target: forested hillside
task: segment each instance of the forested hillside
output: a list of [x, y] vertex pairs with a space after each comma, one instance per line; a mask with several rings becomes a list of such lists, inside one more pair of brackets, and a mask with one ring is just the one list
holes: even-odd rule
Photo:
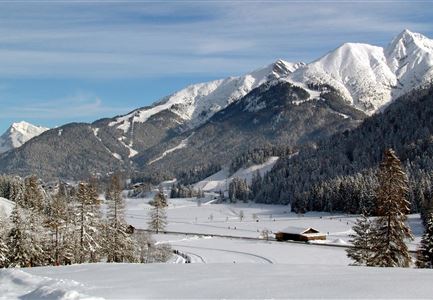
[[305, 148], [297, 155], [281, 160], [267, 176], [263, 179], [259, 194], [255, 198], [257, 202], [276, 203], [292, 203], [292, 207], [297, 211], [314, 210], [338, 210], [350, 212], [358, 212], [360, 205], [374, 205], [374, 192], [377, 182], [375, 174], [385, 149], [390, 148], [394, 149], [404, 164], [410, 180], [410, 197], [413, 211], [418, 211], [421, 205], [428, 205], [432, 198], [433, 144], [433, 84], [428, 87], [414, 91], [398, 99], [382, 112], [368, 118], [356, 129], [335, 134], [331, 138], [322, 140], [316, 147]]

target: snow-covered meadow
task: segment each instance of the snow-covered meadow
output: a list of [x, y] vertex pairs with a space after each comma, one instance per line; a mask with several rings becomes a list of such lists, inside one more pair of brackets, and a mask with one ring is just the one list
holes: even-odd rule
[[[310, 213], [300, 215], [290, 212], [290, 207], [279, 205], [264, 205], [251, 203], [219, 204], [215, 201], [216, 194], [208, 193], [204, 199], [169, 199], [167, 211], [167, 234], [159, 234], [154, 236], [158, 243], [167, 243], [190, 259], [191, 264], [185, 264], [185, 259], [176, 255], [166, 264], [90, 264], [56, 267], [44, 267], [25, 269], [10, 269], [0, 271], [0, 299], [101, 299], [176, 298], [362, 298], [429, 298], [433, 293], [433, 287], [430, 283], [433, 274], [430, 270], [404, 269], [367, 268], [350, 266], [345, 251], [356, 216], [324, 213]], [[289, 226], [302, 227], [313, 227], [327, 234], [327, 240], [318, 244], [280, 242], [262, 239], [261, 232], [265, 229], [276, 232]], [[152, 194], [147, 198], [138, 199], [126, 198], [126, 219], [137, 229], [146, 229]], [[418, 238], [422, 232], [418, 215], [412, 215], [409, 220], [415, 234]], [[410, 247], [415, 248], [415, 240]]]
[[397, 299], [430, 298], [433, 293], [432, 275], [430, 270], [410, 269], [388, 269], [323, 265], [305, 265], [300, 262], [299, 264], [149, 264], [88, 264], [63, 267], [44, 267], [22, 270], [6, 270], [0, 272], [0, 279], [2, 292], [0, 298], [11, 299], [19, 295], [24, 299], [149, 299], [226, 299], [231, 298], [242, 299], [333, 298], [361, 298], [376, 299], [381, 298]]

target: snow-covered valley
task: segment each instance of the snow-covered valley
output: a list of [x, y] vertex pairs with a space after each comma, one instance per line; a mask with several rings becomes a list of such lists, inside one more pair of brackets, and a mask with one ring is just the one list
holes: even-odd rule
[[[350, 262], [345, 251], [356, 216], [313, 212], [302, 215], [291, 213], [288, 206], [245, 203], [233, 204], [216, 204], [213, 198], [217, 195], [211, 193], [199, 201], [195, 198], [179, 198], [169, 199], [166, 234], [159, 234], [154, 236], [158, 244], [167, 243], [190, 259], [191, 264], [185, 264], [185, 260], [175, 256], [166, 264], [89, 264], [55, 267], [44, 267], [0, 270], [0, 299], [123, 299], [166, 298], [290, 298], [428, 298], [433, 291], [430, 284], [431, 272], [427, 270], [390, 268], [370, 268], [349, 266]], [[327, 240], [320, 243], [280, 242], [263, 238], [262, 232], [265, 228], [274, 233], [289, 226], [302, 227], [313, 227], [327, 234]], [[127, 198], [125, 215], [128, 222], [138, 230], [147, 228], [148, 214], [151, 207], [148, 203], [152, 198], [150, 193], [149, 198], [134, 199]], [[410, 215], [409, 222], [417, 239], [410, 246], [411, 250], [415, 248], [421, 234], [419, 215]], [[408, 283], [395, 289], [395, 281]]]
[[219, 299], [433, 299], [433, 15], [432, 0], [268, 0], [0, 0], [0, 72], [0, 300]]

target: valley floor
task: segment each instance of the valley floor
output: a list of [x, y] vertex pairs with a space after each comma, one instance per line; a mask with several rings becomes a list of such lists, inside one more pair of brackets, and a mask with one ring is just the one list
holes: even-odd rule
[[[215, 204], [211, 194], [198, 205], [196, 199], [170, 199], [167, 211], [168, 221], [167, 231], [177, 233], [159, 234], [154, 236], [158, 243], [168, 243], [175, 249], [190, 259], [191, 264], [184, 264], [185, 259], [175, 255], [167, 264], [90, 264], [56, 267], [0, 270], [0, 299], [100, 299], [185, 298], [253, 298], [257, 299], [270, 298], [429, 298], [433, 295], [432, 270], [351, 267], [345, 253], [355, 216], [324, 213], [292, 214], [288, 206], [249, 204]], [[290, 243], [262, 240], [260, 236], [263, 228], [275, 232], [288, 226], [313, 227], [327, 234], [327, 241], [320, 244]], [[148, 199], [127, 199], [126, 219], [139, 230], [147, 227], [149, 208]], [[410, 243], [410, 249], [415, 249], [423, 230], [418, 215], [411, 215], [409, 221], [417, 240]]]

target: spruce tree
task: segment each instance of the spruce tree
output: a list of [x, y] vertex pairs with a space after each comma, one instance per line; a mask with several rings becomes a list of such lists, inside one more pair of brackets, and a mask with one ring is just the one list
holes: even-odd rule
[[150, 220], [148, 224], [148, 228], [153, 231], [157, 233], [165, 228], [167, 223], [167, 219], [165, 209], [164, 200], [163, 194], [159, 191], [155, 196], [152, 203], [153, 208], [150, 212]]
[[98, 242], [98, 238], [99, 228], [95, 221], [95, 215], [93, 211], [94, 199], [90, 198], [91, 193], [89, 191], [89, 184], [81, 182], [78, 187], [77, 198], [78, 206], [76, 210], [77, 224], [77, 229], [79, 238], [78, 253], [79, 258], [78, 259], [79, 263], [83, 263], [87, 260], [90, 260], [101, 247]]
[[104, 243], [103, 239], [103, 235], [101, 233], [103, 230], [103, 225], [101, 212], [100, 201], [98, 198], [97, 188], [96, 184], [96, 180], [92, 179], [88, 185], [86, 190], [89, 206], [89, 211], [92, 217], [90, 220], [90, 227], [96, 229], [91, 232], [93, 240], [97, 243], [98, 247], [93, 251], [89, 252], [89, 262], [97, 262], [100, 260], [102, 245]]
[[115, 175], [111, 179], [110, 186], [106, 197], [108, 201], [107, 226], [106, 230], [107, 234], [105, 244], [107, 259], [108, 262], [129, 262], [133, 261], [133, 254], [134, 248], [133, 241], [127, 231], [127, 224], [124, 217], [124, 210], [125, 206], [120, 183], [120, 178]]
[[375, 221], [373, 227], [374, 237], [372, 249], [374, 253], [370, 263], [374, 266], [387, 267], [408, 267], [411, 261], [411, 259], [405, 239], [412, 239], [412, 235], [410, 229], [405, 223], [407, 218], [406, 215], [409, 211], [410, 204], [407, 198], [408, 188], [408, 180], [400, 161], [392, 149], [387, 149], [384, 154], [384, 158], [379, 169], [378, 180], [379, 186], [377, 192], [377, 198], [378, 216]]
[[7, 258], [9, 266], [16, 267], [27, 267], [31, 266], [30, 258], [31, 256], [29, 246], [26, 241], [28, 241], [26, 231], [24, 227], [24, 222], [22, 219], [22, 211], [20, 205], [16, 204], [10, 216], [11, 224], [11, 228], [8, 234], [7, 239], [7, 246], [9, 250], [8, 256]]
[[349, 241], [353, 244], [353, 248], [348, 248], [346, 251], [348, 257], [354, 261], [353, 265], [370, 265], [372, 254], [371, 250], [372, 242], [371, 226], [371, 222], [366, 213], [364, 211], [360, 218], [357, 219], [355, 224], [352, 229], [355, 233], [348, 236], [352, 239]]
[[48, 238], [47, 233], [43, 226], [45, 216], [35, 208], [31, 208], [26, 211], [26, 227], [27, 235], [26, 235], [28, 239], [27, 244], [29, 248], [30, 254], [30, 266], [40, 266], [44, 265], [48, 262], [50, 262], [50, 259], [44, 249]]
[[0, 269], [8, 266], [8, 257], [9, 248], [8, 248], [3, 236], [0, 236]]
[[76, 230], [79, 228], [79, 222], [78, 206], [76, 201], [68, 201], [67, 210], [65, 221], [64, 236], [63, 234], [62, 242], [63, 264], [67, 264], [78, 263], [80, 258], [79, 250], [80, 238], [80, 231]]
[[44, 215], [47, 202], [45, 198], [45, 194], [39, 183], [39, 179], [33, 175], [24, 179], [24, 190], [22, 195], [16, 194], [20, 204], [23, 208], [22, 213], [26, 221], [25, 224], [28, 249], [30, 255], [29, 260], [30, 266], [40, 266], [45, 264], [50, 259], [44, 249], [46, 245], [47, 238], [46, 231], [43, 227], [45, 220], [45, 215]]
[[47, 217], [45, 225], [48, 230], [50, 238], [49, 249], [48, 249], [51, 253], [52, 258], [54, 265], [60, 265], [63, 260], [64, 255], [63, 248], [62, 237], [65, 235], [67, 207], [66, 196], [64, 193], [64, 189], [60, 188], [57, 194], [54, 196], [50, 205], [49, 215]]
[[37, 176], [31, 176], [25, 179], [24, 184], [25, 187], [24, 192], [24, 202], [23, 204], [24, 208], [31, 208], [39, 212], [41, 212], [44, 208], [44, 197], [43, 192], [39, 184]]
[[6, 221], [6, 215], [3, 209], [3, 206], [0, 206], [0, 268], [4, 268], [7, 267], [8, 263], [8, 254], [9, 250], [6, 243], [6, 237], [7, 231], [9, 227]]
[[422, 268], [433, 268], [433, 213], [431, 213], [427, 219], [427, 223], [426, 226], [425, 231], [421, 240], [420, 247], [417, 253], [417, 259], [416, 263], [417, 267]]

